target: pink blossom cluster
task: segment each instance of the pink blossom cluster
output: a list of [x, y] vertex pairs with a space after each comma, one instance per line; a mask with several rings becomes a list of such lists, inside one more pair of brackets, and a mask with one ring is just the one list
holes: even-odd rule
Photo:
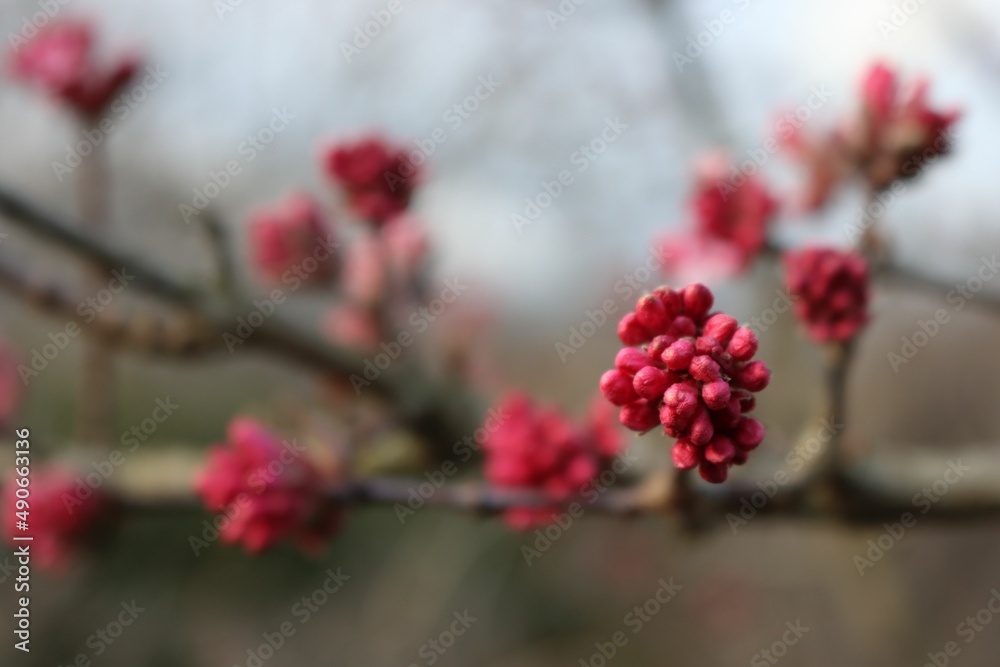
[[421, 179], [421, 171], [408, 161], [405, 149], [391, 145], [380, 136], [369, 135], [352, 142], [342, 142], [331, 147], [324, 155], [324, 166], [328, 177], [345, 191], [349, 207], [356, 216], [375, 225], [384, 223], [407, 209], [412, 195]]
[[227, 521], [220, 529], [221, 540], [231, 544], [240, 543], [251, 553], [258, 553], [268, 549], [283, 540], [293, 541], [304, 549], [313, 550], [322, 545], [337, 529], [341, 522], [341, 512], [326, 497], [322, 478], [315, 466], [302, 454], [284, 445], [275, 434], [253, 419], [240, 417], [229, 424], [227, 442], [212, 446], [205, 467], [196, 480], [196, 490], [209, 512], [225, 513]]
[[272, 207], [259, 209], [251, 216], [250, 231], [250, 240], [254, 263], [261, 276], [269, 281], [297, 281], [310, 285], [327, 284], [334, 275], [336, 267], [336, 241], [316, 202], [308, 194], [294, 193]]
[[[523, 393], [513, 393], [502, 400], [495, 412], [506, 416], [499, 426], [489, 431], [483, 445], [485, 456], [485, 476], [493, 484], [500, 488], [540, 491], [557, 503], [567, 500], [580, 493], [601, 471], [606, 463], [621, 451], [622, 437], [613, 424], [613, 415], [601, 406], [595, 406], [582, 426], [578, 426], [557, 408], [539, 405]], [[508, 510], [504, 516], [508, 524], [515, 529], [525, 529], [550, 523], [559, 509], [558, 504], [548, 508], [516, 507]]]
[[626, 345], [616, 356], [615, 369], [607, 371], [600, 379], [600, 391], [609, 402], [620, 407], [619, 421], [632, 431], [645, 432], [661, 424], [668, 435], [677, 439], [672, 451], [673, 462], [678, 469], [697, 469], [704, 480], [717, 483], [726, 480], [730, 466], [745, 463], [749, 453], [763, 441], [764, 427], [756, 420], [744, 415], [755, 407], [755, 393], [764, 389], [770, 381], [770, 369], [761, 361], [753, 360], [759, 346], [755, 333], [725, 313], [711, 313], [714, 298], [708, 287], [695, 283], [676, 291], [663, 286], [638, 300], [635, 310], [625, 315], [618, 326], [619, 339]]
[[806, 209], [813, 210], [823, 206], [837, 187], [853, 176], [859, 176], [871, 190], [877, 192], [890, 186], [894, 181], [912, 178], [937, 158], [950, 152], [952, 144], [952, 127], [962, 114], [954, 109], [943, 111], [933, 108], [928, 100], [929, 80], [922, 78], [907, 87], [902, 86], [897, 71], [882, 63], [874, 63], [865, 74], [860, 87], [861, 106], [857, 115], [844, 121], [836, 130], [818, 139], [806, 137], [801, 130], [785, 138], [784, 144], [804, 165], [809, 175], [803, 202]]
[[811, 337], [818, 342], [838, 341], [843, 342], [852, 339], [868, 321], [869, 275], [867, 263], [861, 255], [855, 252], [846, 252], [830, 248], [809, 247], [788, 252], [784, 256], [788, 292], [795, 300], [795, 313]]
[[109, 66], [100, 66], [93, 58], [94, 33], [90, 25], [83, 22], [67, 21], [49, 25], [15, 53], [12, 64], [13, 73], [22, 80], [36, 85], [58, 100], [66, 104], [82, 115], [88, 116], [99, 113], [133, 75], [138, 65], [138, 60], [132, 56], [122, 57]]
[[721, 154], [712, 154], [698, 164], [696, 187], [691, 202], [693, 217], [693, 230], [665, 235], [658, 241], [659, 253], [663, 257], [667, 272], [673, 275], [687, 277], [712, 274], [724, 276], [742, 272], [755, 259], [765, 244], [769, 227], [778, 209], [778, 201], [771, 196], [760, 177], [733, 172], [730, 168], [729, 158]]
[[[111, 516], [112, 502], [102, 490], [96, 489], [84, 498], [78, 492], [78, 486], [73, 473], [68, 469], [53, 466], [34, 469], [24, 479], [28, 480], [27, 487], [22, 487], [12, 473], [3, 488], [2, 520], [5, 537], [12, 547], [26, 544], [13, 538], [31, 535], [31, 552], [36, 563], [42, 568], [57, 571], [65, 569], [74, 555], [95, 541], [100, 524]], [[18, 499], [26, 500], [26, 510], [19, 509]], [[23, 531], [18, 525], [24, 518], [28, 529]]]

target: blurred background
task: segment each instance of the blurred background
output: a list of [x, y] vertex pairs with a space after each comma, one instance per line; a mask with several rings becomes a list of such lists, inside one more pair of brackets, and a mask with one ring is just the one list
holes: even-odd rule
[[[882, 224], [900, 263], [945, 282], [964, 283], [1000, 245], [1000, 191], [990, 183], [1000, 145], [1000, 6], [984, 0], [766, 2], [762, 0], [411, 2], [359, 40], [388, 2], [205, 0], [140, 3], [119, 0], [3, 1], [0, 31], [9, 45], [39, 16], [93, 20], [102, 53], [135, 52], [164, 75], [106, 137], [112, 192], [107, 233], [119, 245], [193, 284], [211, 279], [214, 261], [203, 231], [185, 221], [180, 208], [230, 160], [241, 161], [242, 172], [210, 202], [245, 266], [248, 212], [297, 188], [327, 197], [318, 159], [325, 142], [375, 129], [402, 143], [427, 140], [440, 129], [414, 209], [431, 229], [434, 286], [454, 277], [471, 286], [454, 308], [490, 312], [488, 392], [517, 386], [579, 414], [618, 347], [613, 326], [603, 327], [574, 354], [561, 357], [556, 348], [608, 298], [624, 311], [633, 303], [614, 287], [631, 275], [646, 290], [663, 279], [643, 272], [655, 234], [686, 224], [693, 163], [707, 150], [723, 147], [740, 161], [774, 135], [780, 115], [803, 106], [818, 88], [829, 93], [805, 125], [820, 133], [857, 107], [858, 80], [869, 63], [884, 58], [909, 78], [927, 75], [935, 104], [963, 109], [953, 154], [909, 185]], [[59, 577], [36, 573], [33, 583], [34, 640], [30, 657], [0, 645], [2, 664], [69, 665], [82, 654], [95, 665], [635, 665], [658, 664], [917, 665], [954, 640], [962, 647], [953, 664], [992, 665], [1000, 649], [1000, 624], [984, 625], [967, 644], [957, 626], [986, 606], [999, 582], [1000, 537], [993, 523], [917, 525], [861, 577], [854, 561], [883, 530], [762, 519], [734, 532], [724, 523], [705, 535], [682, 537], [673, 519], [584, 517], [529, 564], [521, 548], [538, 538], [509, 532], [501, 522], [424, 509], [402, 526], [391, 507], [352, 509], [346, 528], [317, 559], [283, 546], [257, 559], [217, 542], [195, 556], [187, 540], [205, 516], [168, 514], [128, 519], [113, 543]], [[995, 314], [972, 299], [913, 361], [894, 372], [886, 358], [944, 303], [942, 297], [881, 288], [850, 379], [849, 440], [888, 460], [962, 451], [985, 457], [1000, 445], [998, 328]], [[323, 407], [317, 379], [263, 355], [244, 353], [182, 363], [123, 355], [117, 365], [117, 428], [124, 433], [168, 396], [181, 406], [116, 474], [129, 485], [182, 487], [232, 415], [244, 411], [276, 418]], [[74, 189], [52, 169], [80, 138], [66, 111], [4, 75], [0, 89], [0, 182], [69, 217], [74, 213]], [[762, 337], [761, 354], [776, 378], [757, 408], [770, 433], [761, 454], [739, 476], [751, 481], [772, 479], [818, 397], [819, 356], [785, 314]], [[71, 347], [31, 384], [13, 425], [29, 427], [47, 453], [86, 457], [72, 448], [77, 350]], [[845, 226], [857, 220], [862, 194], [848, 190], [818, 215], [782, 215], [779, 234], [788, 239], [823, 239], [846, 245]], [[764, 262], [749, 275], [713, 286], [718, 304], [744, 321], [766, 310], [781, 285], [778, 267]], [[4, 293], [1, 323], [11, 347], [28, 352], [63, 322], [37, 314]], [[1, 249], [46, 275], [64, 272], [63, 261], [7, 226]], [[575, 179], [532, 223], [519, 229], [513, 218], [565, 168]], [[761, 169], [776, 192], [789, 197], [799, 182], [791, 162], [776, 154]], [[239, 147], [280, 112], [291, 120], [251, 161]], [[304, 621], [298, 606], [339, 569], [350, 578]], [[132, 601], [145, 610], [111, 645], [92, 640]], [[628, 438], [645, 466], [654, 467], [666, 454], [657, 436]], [[579, 152], [611, 122], [624, 128], [602, 153], [580, 163]], [[287, 620], [297, 629], [270, 657], [261, 660], [259, 646]], [[316, 319], [316, 306], [305, 297], [288, 307], [306, 323]], [[670, 579], [681, 588], [667, 604], [646, 605]], [[0, 599], [13, 608], [12, 575], [3, 571]], [[620, 630], [629, 638], [609, 659], [600, 653]], [[635, 631], [634, 608], [658, 609]], [[963, 483], [991, 484], [977, 469]], [[9, 638], [12, 618], [4, 612], [0, 627]], [[809, 628], [791, 644], [791, 626]]]

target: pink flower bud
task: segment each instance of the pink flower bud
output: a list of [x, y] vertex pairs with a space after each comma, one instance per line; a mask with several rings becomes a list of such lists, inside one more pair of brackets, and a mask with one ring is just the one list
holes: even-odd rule
[[717, 342], [715, 338], [707, 336], [699, 336], [695, 342], [695, 349], [697, 354], [702, 355], [707, 355], [713, 358], [724, 355], [724, 348]]
[[342, 142], [327, 149], [323, 157], [325, 169], [329, 178], [344, 190], [349, 207], [356, 216], [377, 227], [408, 209], [413, 192], [423, 177], [420, 169], [408, 159], [406, 147], [391, 145], [382, 137], [370, 135], [353, 142]]
[[743, 366], [739, 373], [740, 384], [749, 391], [754, 392], [758, 392], [766, 388], [770, 381], [771, 371], [762, 361], [752, 361]]
[[705, 323], [703, 336], [712, 338], [721, 346], [727, 345], [738, 327], [738, 323], [736, 319], [724, 313], [717, 313], [709, 318]]
[[678, 338], [687, 337], [692, 337], [696, 334], [697, 330], [696, 324], [690, 317], [684, 316], [677, 316], [668, 329], [668, 333]]
[[694, 320], [702, 320], [712, 307], [714, 301], [714, 297], [709, 289], [700, 283], [694, 283], [686, 287], [682, 293], [684, 311], [687, 316]]
[[672, 459], [676, 468], [680, 470], [688, 470], [697, 467], [701, 456], [700, 450], [690, 442], [680, 439], [674, 445], [672, 449]]
[[620, 371], [616, 370], [609, 370], [602, 375], [600, 382], [600, 390], [603, 396], [611, 403], [616, 406], [623, 406], [636, 400], [639, 398], [634, 389], [632, 380], [626, 375]]
[[716, 434], [706, 447], [704, 456], [706, 460], [712, 463], [719, 464], [728, 463], [737, 451], [731, 439], [723, 435]]
[[683, 371], [688, 370], [695, 355], [695, 345], [688, 339], [679, 339], [669, 346], [661, 357], [668, 369], [675, 371]]
[[658, 366], [662, 362], [662, 354], [677, 340], [673, 337], [668, 335], [658, 335], [650, 342], [646, 349], [647, 356]]
[[752, 450], [758, 447], [763, 440], [765, 433], [763, 425], [758, 420], [751, 418], [745, 417], [740, 420], [733, 438], [735, 445], [744, 450]]
[[633, 376], [640, 370], [648, 366], [652, 365], [652, 362], [642, 350], [630, 347], [621, 349], [616, 356], [615, 365], [618, 369], [629, 376]]
[[689, 428], [689, 438], [691, 442], [698, 446], [704, 446], [710, 441], [714, 434], [714, 427], [708, 409], [704, 406], [699, 406]]
[[631, 430], [638, 432], [645, 432], [651, 429], [659, 423], [659, 415], [656, 406], [644, 400], [640, 400], [622, 407], [619, 414], [619, 419], [622, 425]]
[[668, 388], [664, 395], [664, 399], [665, 403], [676, 411], [680, 416], [686, 420], [693, 417], [698, 407], [698, 391], [693, 387], [686, 383], [676, 383]]
[[683, 309], [683, 300], [681, 294], [666, 287], [660, 287], [655, 289], [653, 293], [662, 301], [667, 311], [668, 318], [671, 320], [680, 314]]
[[725, 464], [715, 464], [703, 459], [699, 465], [699, 475], [706, 481], [710, 483], [723, 483], [728, 477], [728, 466]]
[[619, 337], [623, 344], [632, 346], [639, 345], [651, 339], [652, 335], [640, 324], [636, 315], [633, 311], [623, 317], [618, 324], [617, 331]]
[[653, 366], [646, 366], [638, 371], [634, 377], [633, 386], [636, 392], [643, 398], [655, 403], [658, 403], [662, 398], [669, 385], [669, 377], [667, 373]]
[[751, 329], [743, 327], [736, 330], [728, 345], [727, 350], [736, 361], [747, 361], [755, 355], [758, 349], [758, 340], [756, 335]]
[[660, 299], [653, 295], [645, 295], [640, 298], [636, 305], [635, 313], [641, 325], [648, 331], [655, 333], [664, 331], [669, 324], [670, 320], [666, 307]]
[[703, 382], [712, 382], [720, 377], [720, 369], [719, 364], [706, 355], [698, 355], [693, 358], [689, 369], [692, 377], [697, 380]]
[[702, 388], [702, 397], [710, 410], [721, 410], [727, 407], [729, 403], [731, 391], [729, 383], [722, 379], [718, 379], [713, 381], [705, 383]]

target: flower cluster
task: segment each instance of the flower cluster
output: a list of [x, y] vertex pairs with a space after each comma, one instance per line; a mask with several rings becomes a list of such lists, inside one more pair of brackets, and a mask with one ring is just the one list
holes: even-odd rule
[[341, 511], [325, 498], [322, 478], [312, 463], [301, 454], [286, 446], [260, 423], [248, 418], [238, 418], [229, 423], [228, 442], [211, 447], [207, 464], [196, 481], [196, 490], [208, 510], [226, 514], [228, 521], [220, 530], [221, 538], [228, 543], [242, 543], [249, 552], [258, 553], [270, 548], [283, 539], [293, 540], [302, 548], [312, 550], [320, 546], [341, 524]]
[[859, 175], [873, 192], [883, 190], [896, 181], [915, 177], [926, 165], [951, 151], [951, 129], [961, 114], [956, 110], [941, 111], [931, 108], [928, 99], [929, 82], [922, 78], [906, 89], [900, 86], [897, 72], [882, 63], [876, 63], [866, 72], [861, 85], [861, 108], [859, 114], [841, 125], [837, 130], [818, 140], [811, 140], [798, 131], [785, 138], [783, 143], [806, 167], [809, 177], [804, 203], [808, 210], [820, 209], [839, 185], [853, 175]]
[[336, 263], [334, 259], [336, 242], [315, 201], [306, 194], [294, 193], [273, 207], [258, 210], [251, 216], [250, 239], [254, 264], [259, 272], [265, 279], [275, 282], [282, 280], [288, 283], [296, 278], [306, 284], [315, 285], [329, 282], [334, 273]]
[[708, 287], [692, 283], [678, 292], [662, 286], [638, 300], [635, 310], [623, 317], [618, 328], [619, 337], [626, 346], [616, 356], [615, 369], [607, 371], [600, 380], [600, 389], [606, 399], [620, 408], [619, 420], [633, 431], [646, 432], [660, 423], [668, 435], [677, 439], [672, 451], [674, 465], [680, 469], [698, 468], [704, 480], [717, 483], [725, 480], [732, 465], [745, 463], [749, 452], [760, 444], [764, 435], [763, 425], [744, 415], [755, 407], [754, 393], [763, 390], [770, 381], [770, 370], [763, 362], [753, 360], [759, 343], [752, 330], [739, 326], [734, 318], [723, 313], [711, 313], [714, 297]]
[[329, 177], [345, 191], [349, 207], [355, 215], [376, 225], [382, 224], [407, 209], [413, 192], [420, 181], [421, 175], [417, 167], [409, 163], [404, 149], [392, 146], [379, 136], [368, 136], [351, 143], [342, 143], [329, 148], [324, 157], [324, 166]]
[[778, 202], [769, 193], [761, 180], [754, 176], [731, 171], [728, 157], [721, 154], [710, 154], [698, 164], [696, 188], [691, 203], [694, 220], [694, 231], [664, 236], [658, 243], [660, 252], [669, 273], [679, 276], [693, 276], [711, 273], [729, 275], [745, 270], [764, 246], [769, 226], [778, 208]]
[[[598, 475], [609, 460], [618, 454], [622, 446], [621, 434], [616, 431], [608, 411], [594, 410], [583, 427], [579, 427], [558, 409], [537, 404], [524, 394], [516, 393], [506, 397], [495, 411], [507, 417], [498, 427], [490, 430], [483, 445], [485, 454], [485, 476], [493, 484], [502, 488], [540, 491], [557, 503], [577, 495]], [[505, 519], [510, 526], [517, 529], [526, 529], [551, 522], [559, 507], [555, 506], [546, 508], [514, 507], [505, 512]]]
[[38, 86], [82, 115], [88, 116], [99, 113], [111, 100], [118, 91], [133, 75], [138, 65], [137, 59], [131, 56], [122, 57], [111, 66], [103, 67], [94, 62], [92, 53], [94, 38], [92, 27], [82, 22], [63, 22], [48, 26], [16, 53], [12, 64], [14, 76]]
[[92, 490], [86, 498], [78, 494], [78, 485], [69, 469], [50, 467], [32, 470], [28, 478], [27, 516], [28, 532], [18, 529], [18, 489], [22, 489], [11, 474], [3, 489], [3, 529], [8, 542], [14, 547], [25, 543], [13, 539], [18, 536], [32, 535], [31, 548], [34, 559], [41, 568], [57, 571], [65, 569], [74, 553], [96, 541], [99, 534], [98, 525], [110, 516], [111, 500], [99, 489]]
[[869, 271], [865, 259], [856, 252], [845, 252], [829, 248], [810, 247], [784, 254], [787, 289], [795, 301], [795, 312], [812, 338], [818, 342], [846, 341], [854, 337], [868, 321], [867, 309], [869, 297]]

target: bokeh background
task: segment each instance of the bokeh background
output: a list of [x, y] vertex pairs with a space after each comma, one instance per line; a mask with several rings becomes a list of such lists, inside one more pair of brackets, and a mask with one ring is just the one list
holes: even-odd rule
[[[295, 118], [211, 204], [243, 259], [247, 212], [297, 187], [324, 193], [318, 158], [323, 142], [375, 128], [402, 142], [426, 139], [440, 126], [448, 136], [429, 159], [429, 177], [414, 206], [432, 230], [435, 280], [457, 277], [472, 286], [455, 308], [491, 312], [489, 390], [517, 386], [579, 413], [616, 350], [613, 327], [605, 327], [576, 354], [561, 360], [555, 346], [608, 297], [627, 307], [613, 285], [644, 265], [654, 234], [684, 225], [693, 164], [706, 150], [721, 147], [741, 159], [775, 133], [777, 116], [804, 103], [816, 86], [831, 92], [805, 127], [821, 131], [855, 108], [858, 79], [868, 63], [885, 58], [908, 76], [928, 75], [935, 103], [963, 109], [953, 153], [908, 187], [882, 223], [899, 262], [945, 281], [964, 282], [1000, 245], [1000, 190], [991, 183], [1000, 146], [1000, 6], [986, 0], [642, 1], [561, 3], [572, 10], [553, 23], [554, 0], [400, 2], [403, 10], [348, 62], [342, 49], [386, 2], [254, 1], [3, 0], [0, 16], [5, 45], [46, 5], [56, 17], [93, 19], [109, 55], [132, 47], [168, 75], [107, 138], [113, 189], [108, 235], [154, 264], [196, 282], [212, 276], [212, 254], [202, 231], [184, 221], [178, 208], [281, 108]], [[34, 575], [32, 655], [0, 645], [2, 664], [67, 665], [82, 653], [96, 665], [237, 666], [286, 620], [298, 628], [266, 665], [601, 665], [595, 654], [670, 577], [683, 588], [607, 664], [772, 664], [759, 655], [797, 621], [809, 631], [779, 659], [785, 665], [918, 665], [951, 640], [962, 646], [952, 665], [994, 665], [1000, 648], [1000, 623], [988, 625], [966, 645], [955, 628], [986, 605], [999, 583], [1000, 536], [994, 523], [917, 525], [862, 577], [853, 561], [882, 530], [761, 519], [735, 533], [724, 524], [698, 537], [682, 537], [674, 520], [654, 516], [627, 521], [587, 515], [529, 565], [521, 552], [536, 536], [512, 534], [499, 522], [427, 510], [401, 525], [390, 507], [353, 510], [345, 530], [317, 560], [283, 547], [258, 559], [216, 543], [195, 557], [187, 540], [205, 516], [164, 514], [129, 520], [113, 543], [60, 576]], [[961, 485], [1000, 485], [988, 460], [1000, 444], [996, 315], [973, 300], [913, 361], [894, 373], [885, 356], [941, 305], [941, 298], [887, 286], [881, 289], [850, 380], [849, 434], [888, 466], [938, 454], [983, 462]], [[169, 396], [182, 406], [115, 476], [124, 485], [181, 487], [233, 413], [248, 411], [277, 418], [324, 405], [316, 379], [264, 356], [240, 355], [182, 363], [123, 356], [118, 365], [118, 427], [123, 432], [149, 415], [156, 399]], [[51, 170], [78, 138], [66, 113], [5, 75], [0, 80], [0, 181], [70, 216], [74, 191]], [[761, 355], [776, 372], [759, 406], [770, 433], [765, 450], [741, 476], [770, 480], [818, 397], [819, 357], [785, 315], [763, 338]], [[17, 418], [51, 454], [86, 458], [71, 443], [77, 350], [71, 348], [31, 385]], [[608, 122], [618, 117], [628, 128], [521, 234], [511, 220]], [[819, 215], [782, 217], [780, 235], [846, 243], [845, 226], [857, 219], [862, 193], [847, 191]], [[781, 283], [777, 267], [764, 263], [748, 276], [718, 285], [717, 301], [742, 320], [765, 310]], [[29, 350], [63, 322], [40, 316], [3, 294], [3, 333], [15, 348]], [[100, 656], [87, 640], [133, 598], [146, 611]], [[28, 258], [38, 271], [60, 273], [63, 262], [6, 227], [0, 252]], [[322, 585], [330, 568], [350, 575], [344, 586], [303, 625], [292, 606]], [[675, 55], [727, 9], [734, 17], [693, 62], [678, 67]], [[456, 128], [445, 113], [475, 91], [482, 76], [501, 84]], [[772, 156], [762, 171], [783, 196], [793, 193], [797, 173], [782, 156]], [[426, 648], [465, 610], [477, 620], [441, 656]], [[655, 466], [665, 450], [654, 435], [629, 441], [646, 466]], [[11, 577], [1, 574], [0, 601], [14, 607]], [[288, 307], [309, 322], [316, 306], [305, 299]]]

